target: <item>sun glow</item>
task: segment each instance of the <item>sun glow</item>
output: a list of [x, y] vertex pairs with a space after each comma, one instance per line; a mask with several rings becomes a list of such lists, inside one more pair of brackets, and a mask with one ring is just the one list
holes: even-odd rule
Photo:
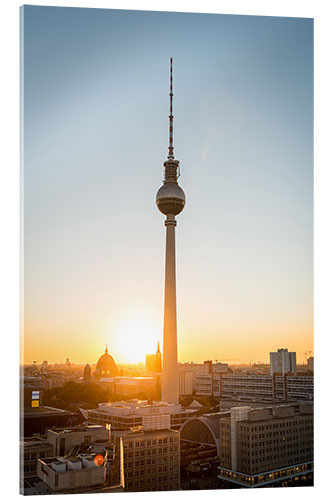
[[161, 329], [158, 325], [158, 323], [142, 315], [135, 314], [121, 320], [114, 331], [112, 343], [114, 355], [117, 363], [125, 362], [130, 363], [145, 362], [145, 355], [151, 353], [155, 353], [157, 348], [158, 341], [162, 342], [159, 335]]

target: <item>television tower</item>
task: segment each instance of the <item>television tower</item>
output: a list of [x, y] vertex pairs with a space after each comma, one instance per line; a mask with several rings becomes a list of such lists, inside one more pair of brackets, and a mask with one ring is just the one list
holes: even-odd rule
[[156, 203], [158, 208], [166, 217], [165, 221], [166, 233], [165, 287], [164, 318], [163, 349], [162, 388], [162, 401], [177, 404], [179, 403], [179, 389], [178, 370], [177, 347], [177, 321], [176, 298], [176, 273], [175, 250], [175, 228], [177, 223], [175, 217], [183, 210], [186, 200], [185, 193], [178, 184], [179, 170], [179, 161], [174, 158], [173, 133], [173, 86], [172, 57], [170, 60], [170, 88], [169, 143], [167, 160], [164, 163], [164, 179], [162, 187], [158, 191], [156, 197]]

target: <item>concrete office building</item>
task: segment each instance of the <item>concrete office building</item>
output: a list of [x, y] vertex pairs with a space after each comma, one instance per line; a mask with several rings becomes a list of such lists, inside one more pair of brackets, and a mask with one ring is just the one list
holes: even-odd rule
[[277, 350], [277, 352], [270, 352], [270, 375], [278, 374], [282, 374], [282, 375], [291, 373], [296, 375], [296, 352], [288, 352], [288, 349], [282, 348]]
[[172, 58], [170, 60], [170, 93], [169, 136], [168, 158], [164, 163], [164, 181], [162, 186], [158, 191], [156, 197], [156, 203], [159, 210], [165, 215], [166, 237], [165, 280], [164, 317], [163, 350], [162, 389], [162, 400], [174, 404], [178, 404], [179, 400], [179, 389], [177, 353], [177, 321], [176, 298], [176, 270], [175, 247], [175, 228], [177, 223], [175, 218], [184, 208], [186, 199], [184, 192], [178, 184], [179, 170], [179, 161], [174, 158], [173, 133], [173, 91]]
[[25, 479], [37, 476], [37, 463], [39, 458], [45, 458], [54, 456], [54, 446], [47, 441], [46, 436], [35, 436], [33, 437], [29, 437], [21, 440], [20, 445], [21, 474], [21, 477]]
[[276, 374], [273, 377], [273, 395], [275, 399], [279, 399], [289, 401], [312, 401], [314, 397], [314, 380], [313, 376], [295, 376], [292, 374], [285, 374], [284, 376]]
[[201, 374], [200, 373], [195, 375], [195, 394], [203, 396], [213, 396], [217, 397], [221, 396], [222, 391], [222, 387], [221, 374], [219, 373]]
[[115, 463], [116, 470], [120, 470], [121, 475], [120, 479], [125, 491], [158, 491], [179, 490], [180, 486], [180, 442], [179, 431], [170, 429], [170, 417], [166, 418], [155, 417], [151, 418], [148, 416], [143, 418], [143, 426], [125, 431], [116, 431], [112, 433], [112, 439], [116, 447], [115, 455], [120, 458]]
[[228, 398], [232, 399], [239, 398], [239, 399], [243, 398], [248, 400], [253, 399], [267, 399], [272, 400], [273, 396], [273, 388], [272, 377], [268, 375], [246, 374], [223, 374], [221, 377], [221, 394], [222, 398]]
[[283, 375], [275, 373], [273, 376], [252, 374], [221, 374], [221, 397], [225, 399], [249, 401], [271, 401], [275, 400], [296, 401], [312, 401], [314, 386], [312, 376], [295, 376], [291, 373]]
[[183, 363], [179, 365], [179, 394], [184, 396], [189, 395], [193, 395], [195, 392], [195, 380], [197, 374], [209, 374], [209, 365], [205, 363]]
[[305, 480], [311, 479], [313, 472], [313, 404], [307, 403], [295, 403], [259, 409], [251, 409], [250, 407], [234, 408], [220, 420], [220, 456], [219, 479], [243, 487], [257, 487], [281, 484], [294, 479], [296, 485], [299, 477]]
[[105, 426], [110, 424], [112, 431], [119, 430], [127, 430], [133, 427], [142, 426], [143, 416], [155, 415], [153, 416], [164, 415], [170, 415], [170, 421], [171, 429], [179, 429], [182, 424], [196, 413], [196, 409], [182, 409], [181, 405], [170, 404], [163, 402], [154, 402], [150, 404], [145, 400], [132, 400], [128, 401], [107, 403], [100, 403], [98, 408], [90, 410], [81, 410], [83, 416], [87, 419], [89, 423], [97, 423]]
[[94, 457], [88, 454], [84, 455], [80, 455], [66, 458], [60, 457], [56, 457], [41, 459], [38, 461], [37, 472], [39, 478], [49, 487], [55, 492], [87, 492], [93, 488], [104, 486], [105, 480], [106, 468], [95, 463]]
[[155, 377], [136, 377], [118, 376], [116, 377], [104, 377], [99, 379], [99, 383], [103, 385], [108, 387], [111, 392], [116, 395], [123, 396], [129, 396], [133, 398], [140, 396], [144, 398], [152, 399], [157, 389], [156, 387], [157, 383]]
[[[179, 364], [179, 394], [183, 396], [192, 395], [196, 393], [199, 395], [221, 395], [217, 392], [221, 389], [220, 385], [221, 381], [219, 375], [227, 373], [229, 369], [228, 364], [219, 362], [215, 363], [209, 360], [202, 363], [185, 363]], [[210, 393], [210, 386], [212, 390]]]
[[65, 456], [72, 453], [74, 448], [78, 447], [82, 444], [88, 444], [100, 441], [107, 441], [109, 438], [109, 431], [104, 426], [96, 424], [88, 425], [90, 424], [72, 427], [48, 429], [47, 440], [53, 447], [55, 456]]
[[119, 481], [120, 474], [115, 477], [112, 471], [115, 464], [115, 446], [110, 440], [110, 431], [99, 425], [88, 425], [66, 428], [49, 430], [47, 438], [48, 443], [52, 442], [54, 453], [50, 458], [40, 458], [37, 463], [37, 474], [46, 486], [55, 492], [69, 493], [109, 491], [122, 491], [122, 486]]

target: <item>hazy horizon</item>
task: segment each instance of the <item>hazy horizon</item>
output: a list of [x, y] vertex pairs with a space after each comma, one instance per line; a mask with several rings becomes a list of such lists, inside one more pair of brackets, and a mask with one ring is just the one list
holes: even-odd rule
[[117, 363], [144, 362], [145, 353], [155, 353], [158, 339], [162, 348], [163, 325], [165, 221], [155, 206], [155, 195], [163, 180], [163, 162], [167, 157], [169, 58], [174, 57], [174, 131], [175, 157], [180, 161], [181, 185], [187, 195], [187, 206], [177, 219], [176, 238], [178, 332], [179, 360], [232, 359], [238, 362], [269, 361], [269, 352], [284, 346], [297, 353], [298, 364], [303, 362], [305, 351], [313, 350], [313, 19], [308, 19], [30, 6], [23, 6], [24, 37], [24, 271], [24, 363], [60, 358], [96, 362], [106, 345]]

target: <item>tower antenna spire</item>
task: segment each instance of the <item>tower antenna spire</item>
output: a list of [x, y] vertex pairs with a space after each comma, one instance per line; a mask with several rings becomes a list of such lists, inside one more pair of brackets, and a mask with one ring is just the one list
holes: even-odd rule
[[169, 125], [169, 148], [168, 159], [174, 159], [174, 158], [173, 149], [174, 151], [173, 142], [173, 90], [173, 72], [172, 74], [173, 67], [172, 69], [173, 58], [170, 58], [170, 94], [169, 92], [170, 100], [170, 104]]

